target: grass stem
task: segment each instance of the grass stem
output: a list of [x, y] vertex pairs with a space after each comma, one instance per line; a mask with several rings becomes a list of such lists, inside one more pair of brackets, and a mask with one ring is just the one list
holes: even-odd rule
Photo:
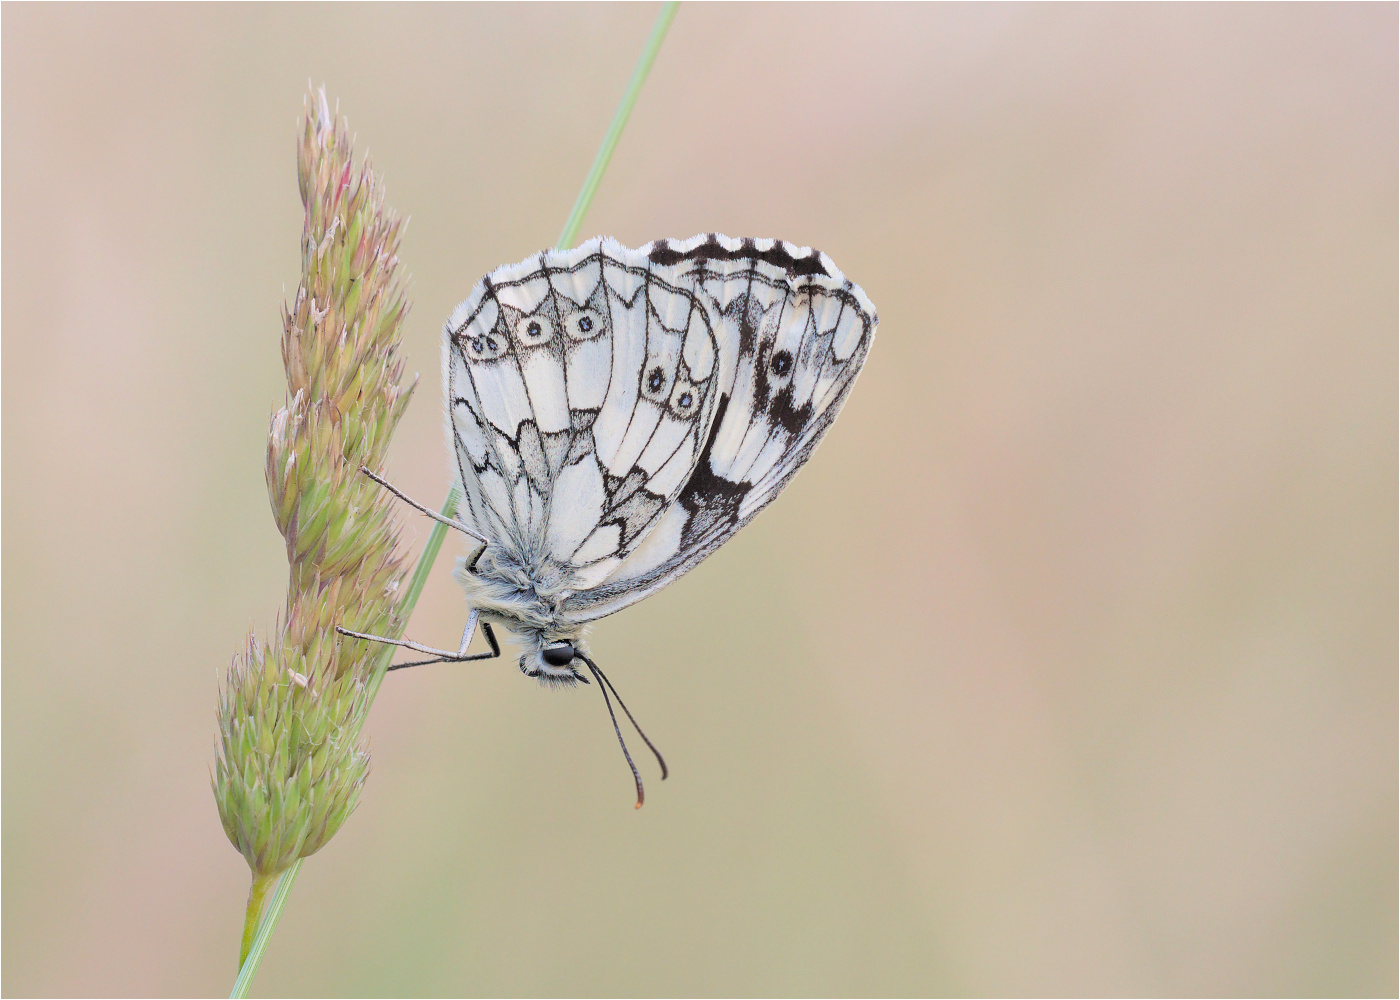
[[[282, 874], [271, 902], [258, 925], [257, 932], [247, 952], [230, 995], [230, 1000], [239, 1000], [247, 997], [252, 980], [257, 971], [273, 930], [277, 923], [304, 859], [299, 858]], [[253, 912], [250, 898], [250, 917]]]
[[273, 880], [270, 876], [254, 874], [252, 878], [246, 910], [244, 927], [240, 950], [240, 967], [244, 964], [251, 949], [267, 892]]
[[[435, 521], [406, 589], [402, 605], [404, 620], [408, 618], [415, 606], [446, 536], [447, 526]], [[368, 684], [368, 698], [373, 702], [397, 648], [387, 644]], [[449, 492], [440, 512], [443, 517], [451, 518], [455, 516], [460, 497], [459, 491], [454, 486]]]
[[668, 0], [663, 5], [606, 134], [556, 245], [558, 249], [566, 249], [572, 246], [636, 102], [679, 6], [679, 0]]

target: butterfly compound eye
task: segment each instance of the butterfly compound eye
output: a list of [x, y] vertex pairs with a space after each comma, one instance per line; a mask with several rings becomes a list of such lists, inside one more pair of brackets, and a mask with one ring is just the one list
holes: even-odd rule
[[574, 647], [567, 641], [546, 646], [542, 651], [541, 655], [546, 664], [557, 667], [566, 666], [574, 660]]
[[550, 340], [554, 333], [553, 325], [547, 317], [535, 315], [522, 317], [516, 322], [515, 333], [517, 341], [524, 346], [529, 347], [538, 346]]

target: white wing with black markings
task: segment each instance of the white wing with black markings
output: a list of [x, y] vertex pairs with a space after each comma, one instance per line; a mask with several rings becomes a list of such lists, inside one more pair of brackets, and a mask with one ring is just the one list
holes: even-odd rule
[[444, 333], [444, 374], [466, 517], [487, 537], [493, 573], [513, 574], [567, 618], [582, 623], [623, 609], [684, 574], [770, 502], [804, 462], [834, 419], [867, 354], [878, 321], [869, 300], [823, 254], [774, 240], [734, 240], [712, 234], [681, 242], [659, 241], [633, 251], [603, 237], [569, 251], [552, 251], [491, 273], [453, 314]]

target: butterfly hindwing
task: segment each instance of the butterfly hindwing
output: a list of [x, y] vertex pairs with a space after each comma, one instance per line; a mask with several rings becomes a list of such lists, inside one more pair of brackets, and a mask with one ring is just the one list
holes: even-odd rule
[[455, 450], [469, 517], [512, 562], [534, 573], [549, 563], [562, 569], [572, 589], [586, 588], [625, 560], [684, 484], [703, 443], [703, 427], [713, 411], [715, 340], [709, 317], [693, 292], [668, 282], [645, 259], [611, 241], [593, 240], [570, 252], [548, 253], [490, 274], [447, 324], [444, 360]]

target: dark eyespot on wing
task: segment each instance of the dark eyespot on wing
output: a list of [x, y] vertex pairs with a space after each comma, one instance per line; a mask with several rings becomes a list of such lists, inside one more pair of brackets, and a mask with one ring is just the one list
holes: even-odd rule
[[509, 339], [493, 330], [489, 331], [470, 333], [465, 330], [454, 338], [459, 348], [471, 362], [485, 362], [494, 361], [510, 353], [512, 348]]
[[794, 406], [792, 380], [788, 377], [793, 367], [793, 356], [786, 350], [780, 350], [773, 355], [766, 364], [757, 369], [754, 387], [756, 411], [766, 413], [770, 425], [780, 427], [794, 436], [807, 424], [813, 414], [813, 405], [810, 399], [799, 406]]
[[678, 378], [672, 388], [668, 404], [671, 415], [678, 419], [684, 420], [693, 419], [699, 411], [699, 405], [703, 398], [703, 389], [684, 378]]
[[720, 260], [725, 261], [760, 260], [796, 276], [830, 276], [822, 262], [820, 253], [814, 249], [809, 255], [798, 257], [791, 252], [790, 244], [778, 240], [768, 249], [760, 250], [753, 238], [743, 239], [738, 250], [731, 250], [721, 243], [716, 234], [711, 233], [702, 243], [687, 251], [682, 252], [672, 246], [668, 239], [654, 242], [648, 256], [651, 263], [662, 266], [674, 266], [686, 261]]

